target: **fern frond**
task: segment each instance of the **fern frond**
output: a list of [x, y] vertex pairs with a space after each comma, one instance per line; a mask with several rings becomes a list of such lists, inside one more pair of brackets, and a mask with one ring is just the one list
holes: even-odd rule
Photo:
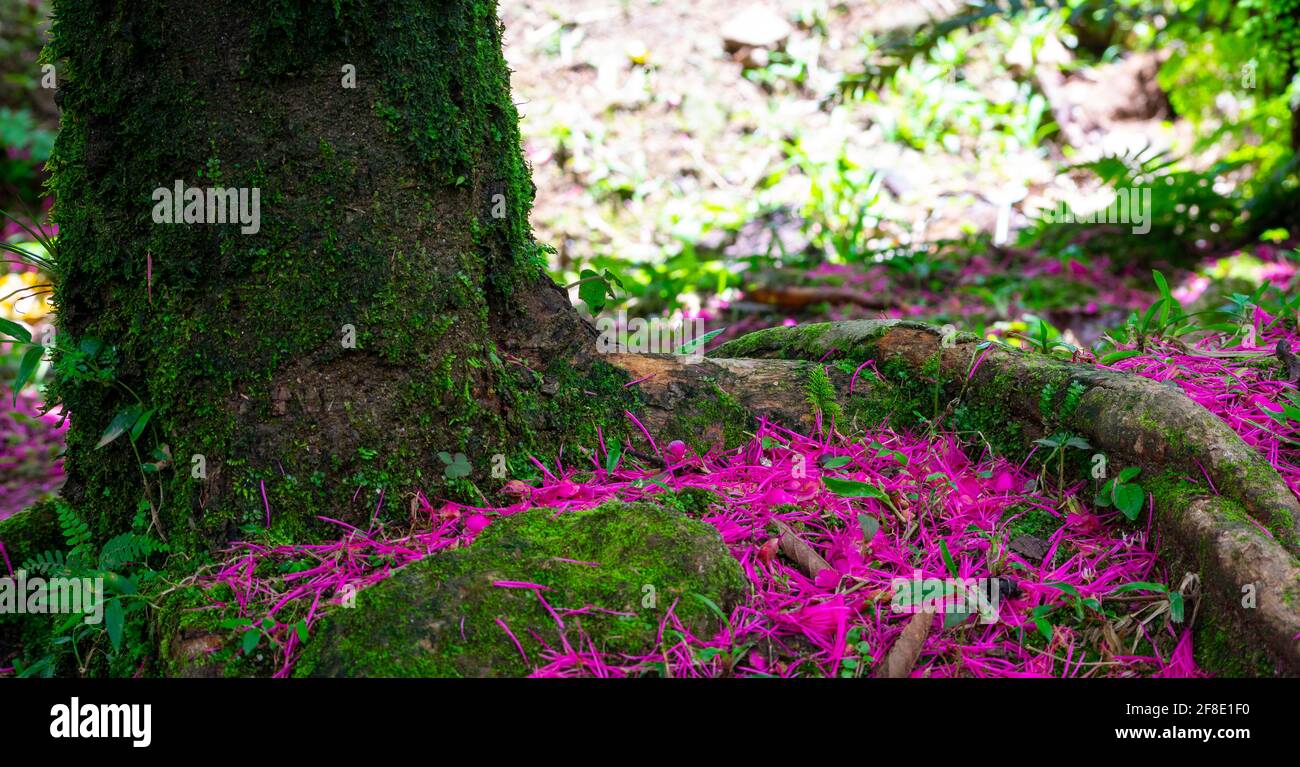
[[27, 559], [21, 564], [20, 569], [31, 573], [52, 574], [61, 573], [68, 568], [65, 552], [49, 550], [39, 553]]
[[78, 517], [69, 505], [63, 502], [56, 502], [55, 509], [63, 535], [68, 546], [72, 548], [89, 544], [93, 537], [88, 525]]
[[1067, 389], [1061, 409], [1061, 415], [1062, 421], [1069, 419], [1080, 404], [1083, 395], [1087, 389], [1085, 385], [1078, 381], [1072, 381]]
[[93, 559], [93, 535], [88, 525], [80, 519], [70, 505], [60, 501], [55, 503], [55, 508], [61, 530], [68, 548], [66, 557], [67, 567], [74, 570], [89, 567]]
[[1056, 391], [1054, 385], [1049, 382], [1042, 387], [1038, 403], [1041, 415], [1048, 420], [1054, 420], [1052, 412], [1053, 408], [1053, 402], [1056, 395]]
[[130, 532], [125, 532], [107, 541], [102, 548], [99, 555], [99, 569], [111, 572], [119, 572], [124, 565], [143, 563], [150, 555], [167, 551], [167, 545], [151, 537]]

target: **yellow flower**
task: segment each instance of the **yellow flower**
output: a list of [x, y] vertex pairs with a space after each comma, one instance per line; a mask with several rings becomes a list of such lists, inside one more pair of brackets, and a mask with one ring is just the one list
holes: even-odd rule
[[[49, 290], [36, 286], [48, 284], [48, 279], [38, 272], [9, 272], [0, 281], [0, 315], [12, 321], [21, 321], [29, 323], [37, 323], [53, 311], [48, 301], [49, 294], [42, 291]], [[31, 295], [33, 289], [43, 292], [39, 295]]]

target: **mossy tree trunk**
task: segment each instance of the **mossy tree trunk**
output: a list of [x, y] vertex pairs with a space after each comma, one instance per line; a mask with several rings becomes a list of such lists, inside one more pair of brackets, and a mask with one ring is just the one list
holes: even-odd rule
[[[523, 156], [494, 0], [278, 0], [257, 4], [222, 0], [56, 0], [49, 55], [58, 68], [63, 124], [51, 165], [59, 231], [59, 346], [67, 351], [100, 340], [91, 367], [111, 372], [112, 383], [75, 370], [77, 355], [63, 352], [51, 393], [71, 412], [65, 497], [104, 534], [123, 528], [148, 500], [165, 535], [196, 546], [220, 543], [246, 525], [269, 525], [287, 537], [302, 537], [320, 515], [368, 520], [384, 500], [379, 514], [405, 518], [415, 490], [477, 496], [470, 483], [487, 475], [492, 455], [504, 455], [518, 468], [531, 448], [553, 453], [564, 436], [594, 444], [584, 432], [635, 405], [624, 374], [587, 354], [594, 334], [543, 271], [546, 251], [533, 240], [527, 219], [534, 191]], [[155, 192], [179, 181], [187, 188], [259, 189], [261, 225], [154, 223]], [[155, 411], [133, 447], [128, 434], [97, 450], [106, 427], [138, 398], [141, 409]], [[465, 453], [475, 474], [447, 479], [439, 453]], [[150, 450], [166, 445], [172, 462], [156, 475], [138, 470]]]

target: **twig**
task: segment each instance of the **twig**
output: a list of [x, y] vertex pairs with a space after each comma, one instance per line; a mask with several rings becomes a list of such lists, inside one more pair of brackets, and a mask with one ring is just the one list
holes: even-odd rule
[[1286, 367], [1288, 380], [1295, 381], [1300, 378], [1300, 361], [1292, 351], [1289, 343], [1285, 338], [1278, 341], [1276, 348], [1276, 354], [1284, 363]]
[[814, 579], [822, 572], [835, 569], [808, 544], [798, 537], [788, 525], [780, 520], [774, 520], [780, 536], [779, 541], [780, 551], [795, 562], [808, 576]]
[[906, 678], [911, 675], [924, 644], [930, 633], [935, 613], [931, 607], [914, 614], [891, 648], [875, 674], [876, 678]]
[[820, 287], [790, 286], [774, 287], [760, 286], [747, 291], [746, 298], [753, 301], [789, 309], [798, 309], [813, 304], [825, 302], [834, 304], [851, 303], [865, 308], [882, 310], [890, 308], [895, 304], [887, 297], [873, 296], [853, 289], [838, 287]]

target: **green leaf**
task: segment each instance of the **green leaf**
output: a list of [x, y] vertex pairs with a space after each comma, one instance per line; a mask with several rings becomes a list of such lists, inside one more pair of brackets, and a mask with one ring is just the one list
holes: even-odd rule
[[956, 485], [949, 475], [943, 472], [935, 472], [928, 475], [924, 478], [926, 482], [939, 481], [943, 481], [950, 485]]
[[1121, 470], [1117, 478], [1119, 483], [1126, 483], [1135, 478], [1139, 475], [1141, 471], [1140, 467], [1128, 467], [1122, 470]]
[[1184, 600], [1181, 592], [1170, 592], [1169, 596], [1171, 620], [1176, 623], [1182, 623], [1184, 619]]
[[1136, 349], [1122, 350], [1113, 352], [1103, 356], [1100, 360], [1101, 364], [1109, 365], [1115, 362], [1134, 357], [1139, 356], [1142, 352]]
[[843, 497], [854, 497], [871, 498], [890, 503], [889, 497], [883, 490], [869, 483], [830, 476], [821, 478], [825, 486], [830, 492]]
[[1131, 521], [1136, 520], [1145, 502], [1146, 494], [1139, 485], [1131, 484], [1116, 484], [1113, 495], [1116, 507]]
[[32, 338], [30, 332], [22, 325], [4, 318], [0, 317], [0, 332], [22, 343], [30, 343]]
[[294, 625], [295, 634], [300, 642], [305, 642], [308, 638], [308, 627], [305, 619], [301, 619]]
[[34, 346], [27, 351], [22, 358], [17, 375], [13, 385], [13, 399], [15, 406], [18, 393], [32, 376], [37, 368], [45, 351], [44, 347]]
[[1164, 306], [1161, 315], [1163, 323], [1171, 310], [1175, 317], [1179, 317], [1183, 314], [1181, 304], [1173, 297], [1168, 284], [1162, 273], [1157, 270], [1153, 270], [1152, 274], [1163, 300]]
[[250, 654], [259, 644], [262, 636], [260, 631], [256, 629], [250, 629], [244, 633], [241, 642], [241, 646], [245, 655]]
[[826, 460], [821, 464], [822, 468], [830, 470], [837, 469], [852, 463], [852, 456], [836, 456]]
[[940, 540], [940, 547], [941, 553], [946, 566], [952, 578], [959, 578], [958, 568], [950, 552], [946, 541]]
[[607, 302], [607, 297], [612, 295], [612, 290], [606, 278], [590, 269], [585, 269], [580, 272], [579, 297], [588, 307], [593, 314], [597, 314], [603, 310]]
[[472, 474], [473, 468], [465, 454], [458, 452], [453, 456], [444, 452], [438, 454], [440, 459], [446, 465], [443, 471], [444, 477], [451, 479], [455, 479], [465, 477]]
[[944, 617], [944, 629], [949, 629], [961, 625], [968, 621], [972, 614], [966, 611], [963, 607], [945, 612]]
[[1043, 618], [1034, 618], [1033, 621], [1038, 631], [1049, 643], [1052, 642], [1054, 630], [1052, 624]]
[[605, 466], [607, 473], [613, 473], [617, 467], [622, 454], [622, 444], [616, 442], [608, 449], [605, 462]]
[[858, 514], [858, 522], [863, 534], [863, 538], [864, 542], [869, 542], [874, 539], [880, 527], [880, 522], [875, 517], [865, 513]]
[[1152, 327], [1152, 323], [1157, 311], [1161, 309], [1165, 304], [1164, 299], [1162, 298], [1153, 303], [1142, 317], [1139, 328], [1144, 332]]
[[96, 450], [114, 441], [132, 427], [141, 414], [141, 410], [138, 405], [132, 404], [121, 409], [114, 417], [96, 445]]
[[99, 576], [104, 578], [106, 588], [111, 591], [118, 594], [129, 595], [134, 594], [138, 591], [133, 580], [117, 573], [111, 572], [97, 572]]
[[718, 605], [707, 597], [701, 594], [696, 593], [692, 595], [719, 617], [724, 623], [729, 623], [728, 618]]
[[1094, 497], [1094, 505], [1100, 508], [1108, 508], [1112, 506], [1112, 493], [1115, 480], [1112, 479], [1105, 483], [1102, 488], [1098, 491]]
[[1152, 582], [1132, 582], [1122, 585], [1114, 589], [1111, 593], [1116, 594], [1124, 593], [1133, 591], [1146, 590], [1164, 593], [1168, 591], [1167, 587], [1161, 584]]
[[1070, 596], [1077, 598], [1081, 596], [1079, 591], [1072, 585], [1062, 582], [1052, 582], [1044, 584], [1044, 585], [1058, 590]]
[[80, 351], [93, 360], [102, 348], [103, 344], [99, 339], [92, 337], [86, 337], [79, 343], [78, 347]]
[[111, 599], [105, 605], [105, 612], [104, 617], [106, 630], [115, 653], [120, 649], [124, 623], [124, 611], [120, 599]]
[[136, 442], [144, 430], [156, 409], [150, 409], [143, 412], [137, 420], [131, 430], [130, 438], [132, 442]]
[[676, 354], [690, 354], [723, 332], [727, 328], [722, 328], [705, 333], [699, 337], [687, 342], [677, 349]]
[[881, 448], [875, 452], [875, 457], [885, 457], [887, 456], [892, 458], [901, 465], [906, 466], [908, 465], [909, 460], [906, 455], [899, 451], [896, 451], [885, 448]]

